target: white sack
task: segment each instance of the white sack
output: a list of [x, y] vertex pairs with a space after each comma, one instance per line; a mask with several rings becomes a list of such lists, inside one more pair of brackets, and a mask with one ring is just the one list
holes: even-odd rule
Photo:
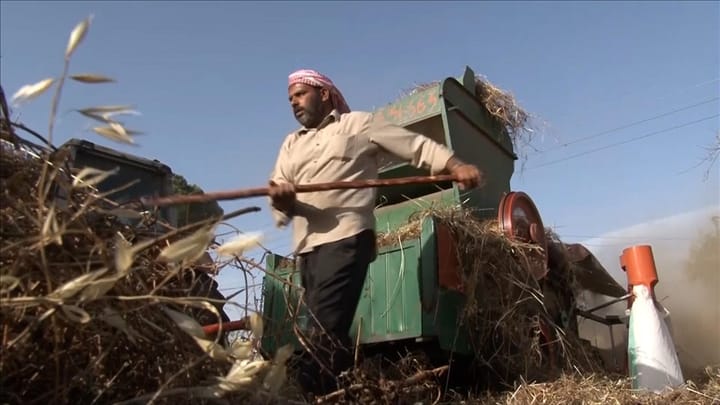
[[669, 388], [674, 388], [683, 384], [683, 377], [672, 337], [664, 318], [667, 312], [658, 310], [647, 287], [643, 285], [633, 286], [634, 301], [630, 311], [628, 348], [630, 375], [633, 381], [633, 389], [643, 389], [659, 393]]

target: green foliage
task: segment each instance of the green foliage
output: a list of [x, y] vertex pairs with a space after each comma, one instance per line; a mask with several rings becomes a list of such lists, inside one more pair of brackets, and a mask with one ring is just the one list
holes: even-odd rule
[[[207, 203], [178, 205], [177, 208], [178, 227], [207, 219], [211, 217], [219, 217], [223, 215], [224, 211], [216, 201]], [[186, 195], [193, 194], [200, 194], [204, 192], [200, 187], [194, 184], [189, 184], [183, 176], [173, 173], [172, 182], [173, 193]]]

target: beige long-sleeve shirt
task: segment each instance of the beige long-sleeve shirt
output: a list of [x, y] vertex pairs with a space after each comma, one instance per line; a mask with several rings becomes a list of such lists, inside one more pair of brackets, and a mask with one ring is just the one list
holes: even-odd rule
[[[270, 179], [278, 183], [308, 184], [325, 182], [376, 179], [382, 162], [404, 160], [417, 167], [428, 168], [433, 175], [442, 172], [452, 155], [448, 148], [424, 136], [385, 122], [370, 112], [353, 112], [342, 114], [333, 111], [316, 130], [303, 128], [288, 135], [281, 145]], [[298, 193], [292, 216], [271, 207], [273, 217], [277, 226], [282, 228], [293, 222], [292, 238], [295, 253], [304, 253], [319, 245], [354, 235], [364, 230], [375, 228], [375, 219], [373, 214], [376, 192], [375, 188]]]

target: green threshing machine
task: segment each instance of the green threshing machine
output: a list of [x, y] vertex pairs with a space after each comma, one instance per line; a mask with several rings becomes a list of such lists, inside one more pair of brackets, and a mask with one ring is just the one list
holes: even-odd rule
[[[477, 164], [489, 174], [484, 187], [463, 193], [451, 182], [437, 184], [378, 187], [376, 216], [378, 232], [387, 232], [405, 225], [411, 216], [431, 203], [461, 205], [472, 209], [485, 219], [498, 219], [506, 235], [542, 245], [549, 268], [556, 264], [556, 246], [547, 240], [541, 218], [531, 199], [525, 193], [512, 191], [510, 185], [516, 157], [512, 140], [504, 126], [488, 112], [476, 95], [476, 76], [468, 66], [461, 78], [447, 78], [436, 84], [413, 93], [377, 111], [389, 121], [429, 137], [447, 146], [466, 162]], [[471, 354], [473, 349], [458, 320], [464, 299], [452, 237], [437, 221], [429, 217], [422, 223], [420, 234], [416, 238], [381, 247], [376, 260], [370, 266], [351, 330], [351, 337], [365, 347], [407, 342], [431, 342], [445, 353]], [[271, 354], [280, 346], [290, 343], [300, 349], [293, 322], [302, 328], [305, 319], [302, 310], [295, 312], [301, 291], [300, 276], [292, 261], [279, 255], [267, 255], [263, 292], [263, 312], [266, 328], [263, 339], [263, 350]], [[580, 245], [566, 245], [570, 254], [568, 259], [578, 272], [578, 281], [585, 289], [617, 298], [625, 293], [624, 289], [612, 279], [587, 249]], [[386, 166], [380, 173], [380, 179], [427, 175], [425, 171], [404, 163]], [[575, 308], [561, 308], [565, 316], [578, 313]]]

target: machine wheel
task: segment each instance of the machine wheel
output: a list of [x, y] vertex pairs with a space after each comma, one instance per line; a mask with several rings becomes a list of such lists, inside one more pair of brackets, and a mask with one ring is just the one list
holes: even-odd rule
[[532, 266], [533, 277], [537, 280], [544, 278], [548, 271], [548, 243], [543, 223], [537, 208], [531, 198], [526, 194], [522, 192], [509, 192], [501, 200], [498, 210], [498, 222], [504, 235], [511, 239], [526, 243], [539, 245], [540, 251], [534, 251], [529, 259], [533, 261]]
[[506, 194], [501, 200], [498, 211], [498, 222], [504, 235], [510, 239], [525, 243], [537, 245], [540, 249], [533, 251], [529, 258], [532, 275], [538, 282], [545, 297], [545, 303], [550, 319], [540, 314], [539, 320], [541, 345], [545, 354], [549, 360], [549, 368], [556, 367], [558, 353], [553, 324], [562, 325], [559, 321], [562, 310], [562, 303], [553, 288], [555, 284], [550, 282], [553, 274], [550, 274], [550, 259], [549, 250], [550, 246], [542, 219], [536, 206], [532, 200], [526, 193], [515, 191]]

